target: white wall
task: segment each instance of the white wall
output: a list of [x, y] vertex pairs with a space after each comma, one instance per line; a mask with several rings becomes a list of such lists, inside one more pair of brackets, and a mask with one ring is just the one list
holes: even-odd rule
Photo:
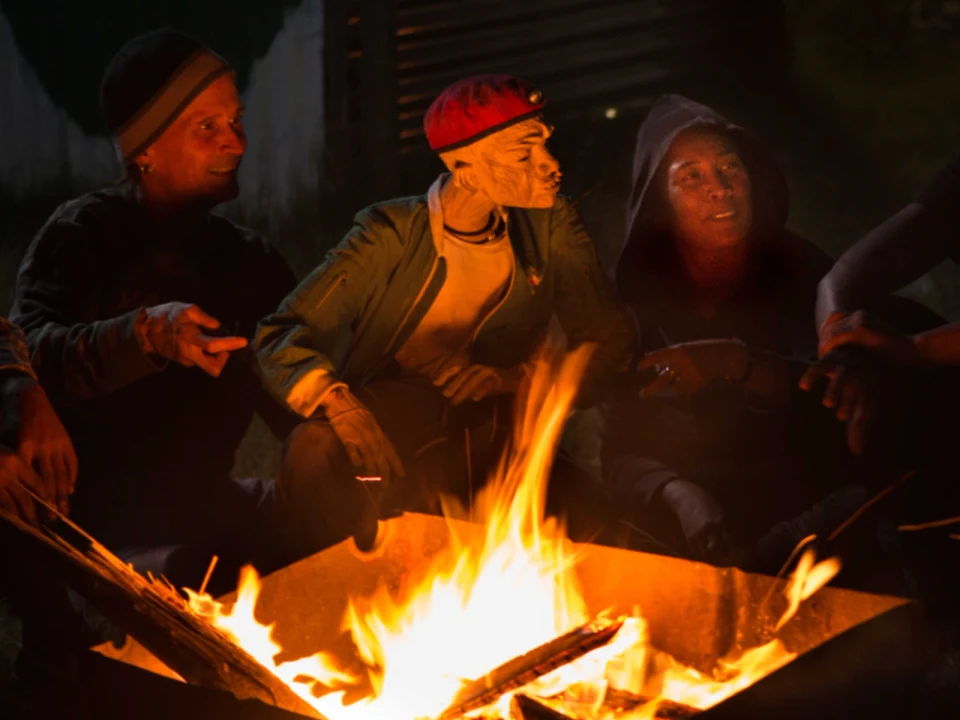
[[[250, 145], [241, 170], [241, 197], [230, 211], [255, 214], [268, 222], [287, 212], [299, 194], [315, 191], [319, 181], [319, 158], [323, 135], [323, 78], [322, 71], [323, 25], [322, 0], [306, 0], [289, 14], [265, 56], [254, 62], [247, 86], [242, 92], [247, 109], [245, 123]], [[0, 12], [0, 186], [14, 196], [27, 196], [64, 177], [71, 179], [77, 188], [96, 186], [114, 180], [120, 173], [111, 142], [104, 136], [89, 136], [49, 97], [33, 69], [23, 60], [8, 20]]]

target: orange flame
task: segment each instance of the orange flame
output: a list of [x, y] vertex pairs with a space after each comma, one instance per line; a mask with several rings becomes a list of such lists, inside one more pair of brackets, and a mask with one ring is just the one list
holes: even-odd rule
[[[290, 662], [275, 662], [282, 648], [271, 638], [273, 627], [254, 618], [260, 581], [250, 568], [242, 574], [236, 603], [228, 610], [205, 595], [190, 593], [191, 608], [222, 630], [329, 720], [393, 720], [437, 717], [448, 707], [465, 681], [480, 678], [497, 666], [591, 620], [574, 570], [577, 559], [560, 523], [544, 517], [547, 481], [559, 437], [593, 347], [583, 347], [564, 357], [545, 355], [537, 362], [512, 444], [486, 488], [478, 495], [474, 517], [485, 524], [482, 542], [465, 537], [452, 522], [449, 547], [435, 558], [427, 575], [395, 595], [382, 586], [372, 596], [353, 598], [342, 620], [365, 667], [365, 678], [344, 671], [337, 659], [324, 653]], [[527, 685], [522, 692], [558, 702], [569, 717], [597, 720], [612, 714], [603, 704], [610, 687], [657, 699], [619, 717], [652, 718], [660, 701], [668, 700], [707, 709], [794, 658], [777, 639], [720, 665], [711, 678], [683, 665], [648, 645], [646, 624], [639, 612], [627, 619], [611, 642]], [[776, 628], [786, 623], [802, 601], [833, 577], [804, 554], [790, 584], [790, 607]], [[485, 717], [508, 717], [509, 694], [482, 712]], [[443, 506], [447, 518], [465, 519], [465, 511], [449, 501]], [[366, 697], [347, 705], [346, 693], [366, 688]]]

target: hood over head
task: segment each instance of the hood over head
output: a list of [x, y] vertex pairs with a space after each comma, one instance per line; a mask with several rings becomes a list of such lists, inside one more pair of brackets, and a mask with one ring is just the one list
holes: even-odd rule
[[676, 94], [666, 94], [656, 101], [639, 129], [632, 168], [632, 188], [628, 203], [626, 233], [615, 271], [616, 284], [621, 291], [628, 291], [641, 281], [656, 244], [665, 241], [658, 219], [663, 209], [655, 207], [662, 194], [653, 187], [662, 161], [674, 139], [684, 130], [698, 125], [713, 128], [733, 138], [751, 181], [753, 212], [751, 238], [756, 242], [763, 242], [775, 237], [784, 227], [788, 212], [788, 190], [782, 171], [766, 147], [754, 136], [706, 106]]

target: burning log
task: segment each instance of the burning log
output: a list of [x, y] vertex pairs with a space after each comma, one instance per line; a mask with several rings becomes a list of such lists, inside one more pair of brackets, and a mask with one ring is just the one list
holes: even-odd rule
[[[572, 716], [568, 715], [548, 701], [518, 693], [511, 700], [510, 712], [512, 720], [572, 720]], [[653, 699], [634, 695], [626, 692], [609, 689], [605, 696], [603, 706], [618, 715], [627, 714], [653, 701]], [[696, 708], [666, 700], [659, 699], [653, 717], [657, 720], [686, 720], [701, 712]]]
[[215, 628], [189, 610], [186, 601], [166, 579], [144, 578], [68, 519], [47, 506], [57, 517], [57, 522], [39, 531], [0, 509], [0, 535], [4, 536], [4, 547], [60, 578], [88, 600], [111, 621], [130, 635], [189, 683], [227, 691], [239, 699], [253, 699], [311, 717], [322, 717], [293, 691]]
[[624, 619], [598, 618], [550, 641], [496, 668], [484, 676], [465, 685], [457, 694], [452, 704], [439, 716], [438, 720], [454, 720], [470, 712], [487, 706], [506, 693], [520, 688], [556, 669], [573, 661], [610, 642], [623, 625]]

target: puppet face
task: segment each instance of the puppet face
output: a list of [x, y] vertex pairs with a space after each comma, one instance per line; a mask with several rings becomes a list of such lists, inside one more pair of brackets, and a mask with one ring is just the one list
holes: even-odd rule
[[752, 207], [750, 178], [733, 143], [722, 134], [708, 128], [691, 128], [679, 134], [672, 143], [663, 161], [666, 179], [666, 196], [671, 211], [673, 232], [680, 241], [699, 246], [721, 247], [739, 244], [747, 239], [752, 223]]
[[148, 165], [151, 170], [140, 177], [147, 192], [167, 201], [208, 203], [212, 206], [234, 198], [238, 194], [237, 173], [247, 145], [242, 123], [243, 108], [233, 78], [226, 74], [216, 80], [194, 99], [156, 141], [137, 158], [137, 165]]
[[478, 141], [466, 149], [470, 151], [467, 172], [469, 178], [468, 182], [500, 206], [523, 208], [548, 208], [553, 206], [560, 184], [561, 173], [558, 162], [545, 146], [553, 129], [538, 119], [530, 119], [511, 126]]

